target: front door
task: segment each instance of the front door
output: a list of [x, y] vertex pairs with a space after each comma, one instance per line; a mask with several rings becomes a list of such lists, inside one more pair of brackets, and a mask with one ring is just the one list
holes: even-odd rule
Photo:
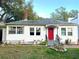
[[54, 40], [54, 28], [48, 28], [48, 40]]

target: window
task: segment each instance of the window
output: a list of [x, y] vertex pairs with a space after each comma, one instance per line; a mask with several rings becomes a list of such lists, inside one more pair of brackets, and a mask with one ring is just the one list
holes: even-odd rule
[[68, 36], [72, 36], [72, 28], [68, 28]]
[[13, 26], [9, 27], [9, 34], [23, 34], [23, 27], [16, 27]]
[[36, 28], [36, 35], [40, 35], [40, 28]]
[[9, 27], [9, 34], [16, 34], [16, 27]]
[[34, 35], [34, 28], [30, 28], [30, 35]]
[[17, 27], [17, 34], [23, 34], [23, 27]]
[[66, 28], [61, 28], [61, 35], [65, 36], [66, 34]]

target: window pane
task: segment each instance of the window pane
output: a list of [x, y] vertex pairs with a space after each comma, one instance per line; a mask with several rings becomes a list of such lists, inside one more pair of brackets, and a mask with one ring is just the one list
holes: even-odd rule
[[30, 32], [34, 32], [34, 28], [30, 28]]
[[40, 35], [40, 32], [36, 32], [36, 35]]
[[36, 28], [36, 35], [40, 35], [40, 28]]
[[66, 28], [61, 28], [61, 35], [65, 36], [66, 34]]
[[17, 27], [17, 34], [23, 34], [23, 27]]
[[30, 28], [30, 35], [34, 35], [34, 28]]
[[71, 36], [72, 36], [72, 28], [68, 28], [68, 35]]
[[34, 32], [30, 32], [30, 35], [34, 35]]
[[68, 32], [72, 32], [72, 28], [68, 28]]
[[16, 27], [9, 27], [9, 34], [15, 34], [16, 32]]
[[72, 36], [72, 32], [68, 32], [68, 35], [71, 36]]

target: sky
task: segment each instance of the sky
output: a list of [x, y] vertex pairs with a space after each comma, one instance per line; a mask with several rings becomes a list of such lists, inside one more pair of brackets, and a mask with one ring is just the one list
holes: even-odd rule
[[[67, 11], [74, 9], [75, 10], [79, 10], [79, 0], [33, 0], [33, 9], [37, 14], [38, 15], [41, 17], [48, 18], [50, 18], [51, 15], [50, 14], [56, 10], [54, 9], [56, 9], [62, 6], [66, 8], [66, 10], [69, 10]], [[27, 1], [28, 0], [26, 0], [26, 1]]]

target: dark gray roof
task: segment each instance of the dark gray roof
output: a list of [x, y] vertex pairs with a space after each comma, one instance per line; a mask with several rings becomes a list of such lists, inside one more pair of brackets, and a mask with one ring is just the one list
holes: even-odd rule
[[25, 20], [17, 21], [6, 23], [8, 25], [46, 25], [51, 24], [56, 25], [69, 26], [73, 26], [71, 25], [76, 26], [78, 24], [70, 23], [66, 22], [57, 20], [47, 19], [43, 20]]

